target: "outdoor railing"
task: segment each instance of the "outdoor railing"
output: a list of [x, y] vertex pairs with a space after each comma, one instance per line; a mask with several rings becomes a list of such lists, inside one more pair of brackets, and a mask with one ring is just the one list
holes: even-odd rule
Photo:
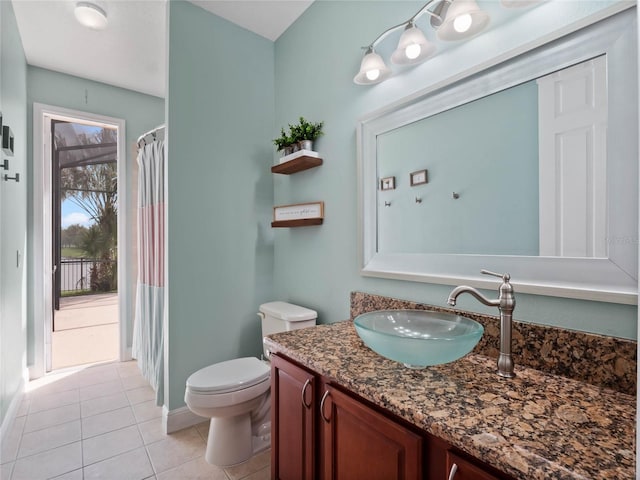
[[91, 269], [94, 265], [105, 264], [115, 264], [117, 260], [107, 260], [87, 258], [78, 258], [70, 259], [66, 258], [61, 260], [60, 265], [60, 281], [61, 293], [83, 292], [87, 292], [91, 290], [90, 277]]

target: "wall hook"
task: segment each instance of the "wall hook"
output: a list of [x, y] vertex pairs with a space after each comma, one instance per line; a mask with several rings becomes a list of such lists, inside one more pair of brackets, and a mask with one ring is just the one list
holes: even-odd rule
[[454, 191], [452, 195], [453, 199], [457, 199], [461, 196], [457, 193], [455, 192]]
[[421, 204], [422, 202], [422, 198], [418, 197], [415, 198], [415, 203]]
[[391, 206], [391, 202], [385, 201], [384, 204], [385, 207], [389, 207]]
[[7, 174], [4, 175], [4, 180], [6, 181], [10, 180], [14, 180], [15, 182], [19, 182], [20, 180], [20, 178], [19, 173], [16, 173], [14, 177], [11, 177]]
[[0, 166], [2, 169], [7, 170], [9, 169], [9, 161], [8, 159], [4, 159], [4, 160]]

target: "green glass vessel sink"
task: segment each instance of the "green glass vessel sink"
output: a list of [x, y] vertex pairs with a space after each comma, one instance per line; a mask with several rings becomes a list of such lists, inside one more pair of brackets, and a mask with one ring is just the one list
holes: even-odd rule
[[367, 313], [357, 316], [354, 321], [356, 331], [365, 344], [376, 353], [392, 360], [400, 362], [411, 368], [420, 368], [452, 362], [471, 352], [482, 336], [484, 330], [481, 324], [467, 317], [452, 314], [418, 310], [381, 310]]

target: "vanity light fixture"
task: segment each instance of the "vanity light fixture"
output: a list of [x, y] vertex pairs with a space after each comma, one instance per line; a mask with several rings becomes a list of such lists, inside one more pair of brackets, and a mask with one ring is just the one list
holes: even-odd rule
[[416, 22], [422, 15], [427, 14], [431, 16], [431, 26], [437, 30], [439, 40], [457, 40], [474, 35], [484, 29], [489, 24], [489, 15], [479, 8], [475, 0], [430, 0], [414, 15], [407, 21], [389, 28], [381, 34], [368, 46], [363, 48], [365, 52], [358, 74], [354, 78], [354, 83], [361, 85], [367, 85], [379, 83], [390, 76], [391, 72], [380, 55], [375, 52], [375, 47], [391, 33], [404, 28], [397, 47], [391, 56], [391, 61], [398, 65], [416, 65], [423, 62], [435, 54], [436, 46], [428, 40], [421, 29], [416, 26]]
[[77, 1], [74, 11], [75, 16], [79, 23], [91, 29], [100, 30], [105, 29], [108, 23], [106, 11], [101, 7], [93, 2], [83, 1]]

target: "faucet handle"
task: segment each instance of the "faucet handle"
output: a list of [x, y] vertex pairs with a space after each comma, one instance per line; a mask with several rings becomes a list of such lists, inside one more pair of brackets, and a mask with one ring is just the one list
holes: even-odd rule
[[480, 273], [493, 276], [500, 278], [505, 282], [509, 282], [510, 280], [510, 273], [506, 273], [503, 274], [492, 272], [484, 269], [480, 271], [482, 272]]

